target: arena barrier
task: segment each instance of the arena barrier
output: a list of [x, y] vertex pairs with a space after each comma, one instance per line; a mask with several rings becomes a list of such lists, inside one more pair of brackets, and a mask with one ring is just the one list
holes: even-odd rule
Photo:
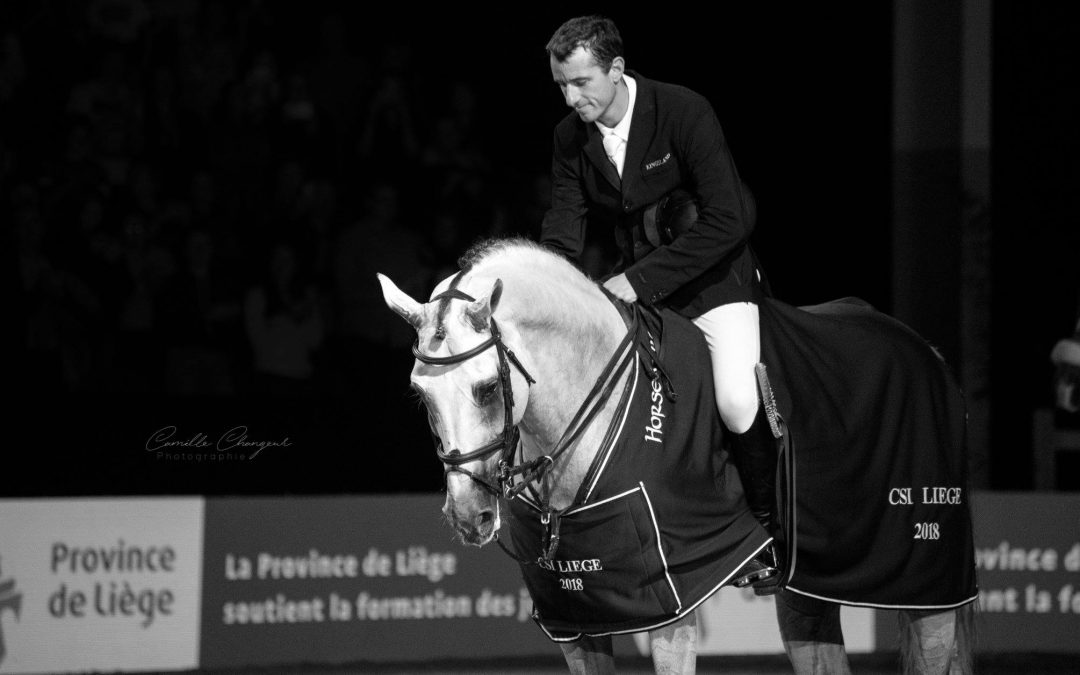
[[[0, 673], [115, 671], [160, 671], [300, 664], [379, 663], [557, 655], [558, 650], [529, 618], [531, 606], [516, 565], [496, 545], [478, 549], [456, 543], [440, 514], [441, 495], [239, 498], [125, 498], [0, 500]], [[1080, 495], [1069, 493], [979, 493], [973, 495], [980, 594], [979, 649], [1006, 652], [1080, 653], [1080, 547]], [[702, 606], [699, 654], [782, 654], [771, 599], [727, 587]], [[895, 651], [895, 613], [845, 607], [842, 614], [849, 652]], [[616, 653], [645, 653], [646, 644], [628, 636], [616, 640]]]

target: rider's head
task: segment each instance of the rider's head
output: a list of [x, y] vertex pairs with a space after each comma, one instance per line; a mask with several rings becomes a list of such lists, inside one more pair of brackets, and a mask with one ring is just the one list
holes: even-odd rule
[[562, 91], [566, 104], [574, 109], [583, 121], [590, 123], [598, 120], [609, 127], [619, 122], [626, 110], [625, 84], [620, 97], [620, 86], [625, 66], [621, 36], [613, 21], [603, 16], [583, 16], [568, 20], [557, 29], [546, 46], [553, 78]]
[[592, 57], [595, 63], [605, 74], [609, 71], [615, 58], [623, 56], [623, 48], [622, 39], [617, 27], [611, 19], [596, 15], [572, 18], [558, 28], [547, 44], [546, 49], [550, 56], [561, 62], [566, 61], [579, 46]]

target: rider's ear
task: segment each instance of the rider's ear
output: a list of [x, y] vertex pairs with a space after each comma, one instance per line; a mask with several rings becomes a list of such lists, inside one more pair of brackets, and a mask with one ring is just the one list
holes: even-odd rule
[[471, 303], [466, 310], [466, 316], [474, 329], [478, 332], [488, 329], [488, 327], [491, 315], [495, 310], [501, 296], [503, 286], [500, 278], [496, 280], [490, 294]]
[[377, 277], [382, 287], [384, 299], [388, 307], [401, 316], [415, 329], [419, 330], [422, 321], [423, 313], [421, 304], [402, 291], [388, 278], [378, 272]]

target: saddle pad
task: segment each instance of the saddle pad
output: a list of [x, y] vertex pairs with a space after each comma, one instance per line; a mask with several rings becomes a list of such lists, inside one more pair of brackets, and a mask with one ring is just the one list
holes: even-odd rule
[[798, 308], [765, 297], [760, 304], [762, 352], [779, 411], [787, 425], [794, 472], [785, 483], [793, 485], [794, 523], [786, 523], [787, 536], [793, 536], [796, 552], [788, 590], [846, 604], [887, 608], [947, 608], [963, 604], [977, 597], [965, 436], [966, 414], [962, 391], [949, 369], [935, 351], [910, 328], [855, 298]]
[[[682, 618], [731, 579], [740, 568], [771, 540], [747, 508], [740, 479], [721, 448], [722, 428], [715, 406], [711, 371], [703, 335], [692, 323], [670, 312], [646, 317], [640, 341], [649, 357], [636, 360], [630, 397], [611, 444], [598, 450], [600, 468], [593, 482], [583, 487], [581, 501], [560, 515], [560, 543], [550, 563], [541, 559], [543, 527], [539, 505], [525, 493], [510, 502], [509, 529], [526, 584], [534, 601], [534, 618], [554, 641], [574, 640], [583, 635], [603, 635], [648, 630]], [[652, 357], [657, 356], [676, 396], [670, 397], [665, 380], [652, 370]]]

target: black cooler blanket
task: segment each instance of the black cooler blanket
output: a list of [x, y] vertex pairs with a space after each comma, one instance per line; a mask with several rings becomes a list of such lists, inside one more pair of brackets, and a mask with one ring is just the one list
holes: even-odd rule
[[793, 522], [785, 523], [786, 537], [793, 538], [795, 551], [788, 590], [846, 604], [890, 608], [947, 608], [961, 605], [977, 597], [965, 445], [966, 410], [962, 393], [949, 368], [925, 341], [905, 325], [854, 298], [797, 308], [767, 297], [760, 303], [762, 355], [779, 413], [787, 426], [786, 499], [794, 505]]
[[[534, 619], [554, 641], [574, 640], [581, 636], [637, 632], [661, 626], [685, 616], [724, 584], [771, 539], [748, 511], [738, 474], [721, 449], [722, 429], [716, 407], [705, 338], [694, 325], [672, 313], [664, 312], [662, 316], [646, 312], [639, 336], [643, 357], [635, 358], [628, 401], [613, 423], [610, 441], [598, 450], [599, 474], [585, 484], [577, 502], [558, 517], [560, 541], [550, 561], [542, 557], [544, 530], [536, 497], [525, 494], [511, 500], [509, 530], [527, 587], [534, 601]], [[677, 396], [669, 397], [666, 383], [651, 366], [656, 355]]]

